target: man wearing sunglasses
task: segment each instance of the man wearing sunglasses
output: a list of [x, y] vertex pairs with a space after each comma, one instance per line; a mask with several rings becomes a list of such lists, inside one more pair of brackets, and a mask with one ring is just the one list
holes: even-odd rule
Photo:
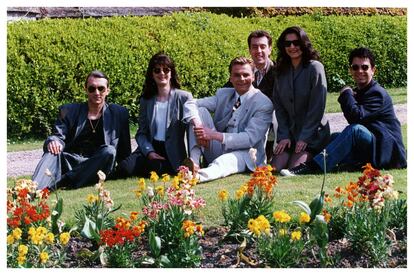
[[131, 153], [131, 146], [129, 128], [129, 115], [127, 109], [117, 104], [108, 104], [105, 100], [110, 91], [108, 77], [100, 71], [92, 71], [86, 79], [84, 88], [88, 98], [86, 103], [75, 103], [62, 105], [59, 109], [59, 115], [53, 129], [52, 135], [48, 137], [44, 144], [44, 154], [36, 168], [32, 179], [38, 183], [38, 189], [55, 189], [59, 187], [76, 188], [97, 183], [97, 172], [101, 169], [107, 176], [112, 172], [116, 162], [120, 162]]
[[[401, 126], [395, 114], [391, 98], [385, 89], [372, 79], [376, 70], [374, 56], [368, 48], [356, 48], [349, 54], [349, 71], [356, 84], [355, 89], [347, 86], [342, 89], [338, 100], [344, 115], [349, 124], [342, 132], [333, 134], [330, 142], [326, 148], [326, 165], [327, 171], [344, 168], [359, 169], [366, 163], [370, 163], [375, 167], [380, 169], [403, 168], [407, 166], [405, 148], [402, 141]], [[281, 175], [290, 176], [319, 172], [323, 171], [323, 157], [320, 153], [310, 161], [289, 169], [282, 170]]]
[[[189, 167], [201, 183], [248, 170], [253, 171], [256, 166], [263, 166], [266, 162], [266, 156], [264, 150], [264, 143], [268, 129], [272, 120], [273, 106], [271, 100], [258, 89], [254, 88], [252, 84], [254, 80], [254, 66], [252, 60], [244, 57], [237, 57], [231, 61], [229, 68], [230, 78], [234, 88], [219, 88], [214, 96], [193, 100], [189, 100], [185, 103], [183, 121], [191, 123], [195, 131], [190, 131], [189, 138], [190, 158], [182, 164]], [[205, 168], [199, 169], [199, 160], [202, 153], [209, 166]], [[258, 152], [253, 159], [249, 154], [251, 147]], [[213, 118], [210, 113], [214, 113]]]

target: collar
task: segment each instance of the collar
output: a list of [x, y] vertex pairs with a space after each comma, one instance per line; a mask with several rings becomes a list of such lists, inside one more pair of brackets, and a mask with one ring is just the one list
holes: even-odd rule
[[264, 75], [265, 74], [268, 72], [271, 66], [272, 64], [273, 66], [273, 62], [268, 58], [267, 57], [266, 62], [264, 68], [260, 70], [255, 67], [254, 72], [255, 74], [257, 71], [261, 71], [259, 72]]

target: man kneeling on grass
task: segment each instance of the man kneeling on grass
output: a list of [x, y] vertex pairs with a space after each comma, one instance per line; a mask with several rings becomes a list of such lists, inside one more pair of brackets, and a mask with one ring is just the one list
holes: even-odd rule
[[[330, 142], [326, 148], [326, 168], [328, 172], [333, 170], [339, 165], [351, 166], [358, 168], [368, 162], [378, 169], [405, 168], [407, 165], [405, 148], [402, 141], [401, 126], [395, 114], [391, 98], [385, 89], [372, 79], [376, 69], [374, 56], [368, 48], [357, 48], [352, 50], [349, 56], [350, 73], [354, 80], [357, 87], [353, 89], [347, 86], [342, 89], [338, 99], [343, 113], [349, 124], [342, 132], [333, 134]], [[311, 160], [290, 169], [281, 170], [281, 175], [286, 176], [315, 173], [323, 171], [324, 164], [323, 155], [319, 154]]]
[[[129, 117], [127, 109], [117, 104], [108, 104], [105, 100], [110, 91], [109, 86], [109, 81], [106, 75], [99, 71], [93, 71], [86, 77], [85, 89], [88, 99], [86, 103], [65, 104], [59, 108], [59, 116], [53, 129], [53, 134], [47, 138], [44, 144], [44, 154], [36, 168], [32, 180], [38, 183], [38, 189], [63, 187], [76, 188], [96, 183], [98, 180], [97, 173], [100, 169], [107, 175], [111, 173], [117, 160], [118, 163], [131, 153], [131, 146], [128, 122]], [[51, 171], [49, 175], [44, 174], [47, 170]]]

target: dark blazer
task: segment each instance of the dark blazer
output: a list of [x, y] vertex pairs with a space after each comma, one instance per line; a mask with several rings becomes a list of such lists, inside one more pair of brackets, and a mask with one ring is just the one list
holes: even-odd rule
[[371, 157], [374, 166], [378, 168], [401, 168], [407, 166], [405, 148], [402, 141], [401, 126], [395, 114], [391, 97], [384, 88], [379, 85], [376, 81], [372, 80], [368, 86], [362, 89], [348, 89], [342, 92], [338, 99], [342, 109], [343, 113], [349, 124], [360, 124], [366, 127], [374, 136], [373, 153]]
[[[87, 103], [73, 103], [69, 104], [66, 104], [59, 107], [59, 116], [54, 126], [52, 135], [47, 138], [43, 148], [44, 152], [48, 152], [47, 145], [54, 140], [60, 142], [63, 146], [63, 151], [72, 152], [77, 145], [77, 139], [83, 128], [88, 121], [88, 107]], [[106, 145], [111, 145], [115, 147], [117, 151], [116, 156], [116, 160], [118, 163], [128, 156], [131, 152], [131, 145], [129, 127], [129, 114], [126, 108], [116, 104], [111, 104], [105, 103], [102, 114], [104, 133], [104, 140]]]
[[[185, 135], [188, 125], [182, 122], [183, 114], [183, 108], [184, 104], [187, 100], [192, 99], [192, 95], [189, 92], [177, 89], [172, 89], [169, 99], [167, 115], [166, 134], [165, 147], [168, 158], [173, 169], [176, 170], [187, 156], [185, 142]], [[135, 136], [138, 146], [137, 150], [139, 150], [146, 157], [150, 152], [155, 151], [152, 145], [153, 139], [156, 132], [155, 113], [154, 104], [155, 106], [155, 96], [149, 99], [141, 98], [140, 101], [140, 111], [138, 121], [139, 127]]]
[[[273, 62], [271, 62], [269, 68], [267, 72], [264, 76], [259, 85], [257, 85], [257, 80], [256, 80], [252, 83], [254, 87], [258, 89], [267, 96], [270, 100], [274, 99], [272, 97], [273, 91], [273, 87], [276, 75], [276, 68]], [[232, 84], [229, 80], [223, 87], [228, 88], [232, 88], [233, 86]]]
[[309, 64], [301, 64], [294, 70], [292, 66], [285, 72], [277, 76], [274, 86], [273, 95], [273, 102], [278, 124], [277, 141], [284, 139], [290, 139], [293, 145], [300, 140], [305, 141], [313, 154], [318, 153], [329, 143], [330, 135], [330, 129], [328, 121], [324, 115], [327, 92], [327, 83], [325, 75], [324, 66], [319, 61], [311, 60]]

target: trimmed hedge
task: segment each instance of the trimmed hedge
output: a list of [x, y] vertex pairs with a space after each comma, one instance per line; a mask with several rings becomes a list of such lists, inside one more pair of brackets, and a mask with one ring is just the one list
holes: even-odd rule
[[[204, 12], [198, 13], [185, 12], [161, 17], [117, 17], [98, 19], [66, 19], [19, 22], [8, 24], [7, 45], [7, 94], [8, 138], [13, 139], [31, 136], [43, 138], [48, 135], [56, 117], [58, 105], [69, 102], [83, 102], [86, 98], [83, 89], [84, 79], [91, 70], [100, 69], [110, 77], [111, 92], [107, 100], [126, 106], [130, 110], [131, 118], [135, 123], [138, 112], [138, 97], [140, 96], [146, 67], [151, 56], [162, 49], [174, 59], [180, 76], [183, 88], [193, 93], [194, 97], [203, 97], [212, 94], [228, 80], [228, 65], [231, 59], [239, 55], [249, 55], [247, 47], [247, 37], [250, 32], [257, 29], [267, 29], [276, 40], [281, 32], [288, 26], [298, 25], [304, 28], [309, 35], [314, 46], [320, 53], [326, 70], [330, 92], [336, 92], [346, 83], [352, 84], [347, 68], [347, 57], [350, 50], [358, 46], [369, 46], [377, 57], [378, 73], [376, 77], [381, 84], [387, 87], [396, 87], [407, 86], [407, 17], [382, 15], [366, 16], [325, 16], [318, 14], [299, 16], [278, 16], [271, 18], [236, 18]], [[274, 49], [272, 58], [276, 57]]]

